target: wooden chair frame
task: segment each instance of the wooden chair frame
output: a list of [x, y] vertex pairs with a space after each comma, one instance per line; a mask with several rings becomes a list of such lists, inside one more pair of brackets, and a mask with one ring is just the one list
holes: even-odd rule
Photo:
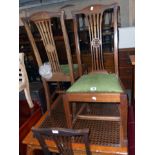
[[[73, 120], [70, 108], [70, 104], [73, 102], [79, 103], [80, 102], [85, 102], [89, 104], [91, 102], [95, 103], [96, 102], [105, 102], [116, 103], [120, 103], [119, 105], [120, 117], [112, 117], [108, 116], [100, 117], [96, 116], [92, 118], [93, 117], [87, 116], [86, 116], [82, 118], [89, 119], [95, 119], [95, 120], [99, 119], [111, 121], [120, 121], [120, 145], [122, 146], [126, 146], [127, 144], [127, 97], [124, 91], [121, 93], [97, 92], [99, 93], [91, 92], [84, 93], [76, 92], [77, 93], [71, 92], [73, 93], [66, 92], [63, 96], [64, 105], [67, 122], [68, 127], [71, 128], [73, 127]], [[81, 56], [79, 42], [78, 31], [76, 15], [80, 13], [81, 15], [81, 13], [87, 16], [87, 18], [92, 19], [92, 21], [94, 16], [90, 13], [102, 14], [104, 10], [111, 8], [115, 9], [114, 10], [113, 16], [114, 16], [113, 20], [114, 28], [114, 54], [115, 72], [117, 76], [119, 75], [118, 68], [118, 35], [117, 22], [117, 18], [119, 7], [117, 3], [110, 5], [92, 5], [85, 8], [79, 11], [76, 11], [72, 12], [74, 21], [75, 41], [78, 60], [79, 64], [81, 64]], [[90, 37], [91, 48], [92, 58], [92, 65], [96, 66], [92, 68], [92, 72], [100, 72], [105, 73], [106, 71], [103, 64], [102, 49], [102, 45], [100, 42], [102, 41], [101, 32], [101, 26], [100, 27], [100, 33], [99, 30], [97, 33], [96, 24], [95, 26], [90, 26], [93, 24], [93, 20], [92, 23], [90, 22], [89, 32], [94, 27], [93, 34], [89, 33], [92, 37]], [[123, 90], [125, 89], [123, 87], [120, 81], [120, 85], [121, 85]], [[98, 20], [97, 20], [99, 23], [99, 15], [97, 16]], [[80, 72], [82, 73], [82, 68], [80, 68]], [[93, 42], [93, 38], [97, 40]], [[100, 24], [101, 24], [101, 20], [100, 19]]]
[[83, 141], [85, 145], [87, 155], [91, 155], [89, 143], [88, 137], [89, 131], [89, 129], [81, 129], [75, 130], [71, 129], [59, 128], [32, 128], [32, 131], [34, 135], [38, 140], [43, 150], [44, 154], [45, 155], [50, 155], [50, 152], [47, 146], [45, 141], [47, 138], [47, 136], [50, 137], [51, 140], [54, 140], [59, 151], [62, 155], [74, 155], [72, 147], [71, 138], [77, 136], [81, 136], [83, 137]]
[[90, 119], [96, 120], [101, 119], [99, 120], [114, 121], [120, 121], [120, 145], [122, 146], [126, 146], [127, 144], [127, 98], [126, 94], [122, 93], [67, 93], [63, 95], [63, 99], [65, 112], [67, 123], [68, 128], [73, 128], [72, 115], [70, 108], [70, 106], [72, 102], [76, 102], [77, 104], [81, 102], [87, 102], [88, 104], [94, 102], [92, 103], [100, 102], [113, 103], [115, 104], [119, 102], [120, 103], [120, 107], [119, 109], [120, 113], [120, 117], [110, 116], [106, 116], [98, 117], [98, 116], [91, 118], [90, 116], [82, 117], [85, 119]]
[[[73, 71], [73, 67], [71, 53], [68, 36], [66, 30], [65, 22], [64, 19], [64, 15], [65, 17], [64, 11], [58, 12], [49, 12], [43, 11], [45, 12], [39, 12], [32, 15], [28, 18], [23, 18], [21, 19], [23, 22], [28, 35], [28, 37], [32, 46], [38, 65], [39, 66], [43, 65], [43, 63], [39, 54], [38, 48], [37, 47], [33, 36], [29, 25], [28, 23], [29, 21], [33, 21], [36, 25], [41, 35], [46, 52], [48, 58], [51, 65], [52, 70], [53, 74], [51, 79], [45, 80], [47, 79], [42, 78], [43, 84], [45, 91], [46, 98], [47, 104], [47, 108], [50, 115], [50, 104], [51, 100], [50, 99], [50, 95], [48, 86], [48, 82], [54, 81], [57, 82], [71, 82], [71, 85], [79, 75], [79, 73]], [[51, 23], [50, 19], [54, 17], [56, 17], [60, 18], [61, 25], [64, 39], [65, 47], [66, 47], [67, 57], [70, 73], [69, 75], [65, 75], [61, 70], [56, 49], [55, 43], [52, 30], [51, 29]], [[61, 93], [62, 93], [62, 91], [58, 91]]]
[[[73, 21], [74, 25], [75, 41], [77, 57], [77, 59], [79, 66], [79, 71], [81, 74], [82, 76], [82, 72], [81, 63], [82, 65], [81, 58], [81, 53], [79, 44], [78, 27], [77, 15], [80, 14], [84, 14], [86, 17], [89, 24], [89, 32], [91, 47], [92, 66], [92, 72], [97, 72], [101, 71], [101, 72], [105, 71], [104, 62], [102, 51], [103, 50], [102, 47], [102, 20], [103, 22], [102, 16], [104, 11], [108, 9], [114, 9], [113, 16], [112, 20], [113, 18], [114, 35], [114, 54], [115, 72], [118, 76], [119, 75], [118, 66], [118, 21], [117, 23], [118, 19], [119, 11], [120, 9], [117, 3], [115, 3], [111, 5], [93, 5], [87, 7], [81, 10], [77, 11], [72, 11]], [[97, 19], [94, 18], [96, 17], [91, 14], [96, 14], [97, 18]], [[95, 10], [94, 7], [94, 6], [95, 6]]]

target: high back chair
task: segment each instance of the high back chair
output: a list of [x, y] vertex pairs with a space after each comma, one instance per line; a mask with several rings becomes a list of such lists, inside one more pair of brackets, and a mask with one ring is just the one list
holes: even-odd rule
[[[25, 26], [28, 36], [34, 52], [36, 59], [38, 63], [38, 66], [41, 66], [43, 63], [37, 47], [29, 25], [29, 22], [33, 22], [36, 26], [43, 42], [44, 47], [48, 58], [48, 60], [51, 66], [52, 72], [52, 77], [49, 79], [43, 79], [45, 84], [44, 85], [46, 91], [47, 107], [50, 114], [50, 98], [48, 87], [46, 82], [53, 82], [51, 81], [58, 82], [71, 82], [71, 85], [79, 75], [78, 70], [78, 65], [72, 63], [71, 50], [70, 51], [69, 40], [67, 35], [66, 28], [64, 18], [64, 11], [58, 12], [43, 12], [36, 13], [27, 18], [28, 19], [24, 18], [22, 20]], [[57, 50], [54, 38], [51, 20], [54, 18], [58, 18], [60, 21], [60, 25], [62, 29], [62, 33], [65, 45], [67, 58], [67, 64], [60, 64], [59, 58], [57, 52]]]
[[29, 82], [25, 66], [24, 61], [24, 53], [19, 53], [19, 92], [23, 91], [24, 89], [25, 96], [27, 101], [30, 108], [34, 108], [32, 107], [34, 106], [31, 98], [29, 86]]
[[[105, 20], [104, 12], [108, 10], [109, 9], [113, 9], [113, 16], [111, 17], [111, 21], [113, 25], [113, 32], [114, 36], [113, 43], [114, 62], [115, 66], [115, 72], [118, 76], [119, 71], [118, 73], [118, 19], [119, 7], [115, 4], [113, 5], [92, 5], [82, 10], [78, 11], [73, 11], [72, 13], [74, 25], [75, 41], [77, 55], [79, 64], [81, 64], [81, 53], [79, 41], [80, 40], [78, 30], [79, 32], [79, 19], [80, 15], [82, 15], [86, 18], [83, 21], [87, 23], [88, 27], [90, 43], [90, 51], [89, 51], [91, 55], [91, 72], [102, 72], [106, 71], [105, 68], [104, 64], [103, 45], [103, 36]], [[82, 70], [81, 66], [80, 69], [81, 70]]]
[[[76, 46], [76, 50], [78, 54], [78, 61], [81, 65], [81, 54], [79, 42], [78, 27], [79, 23], [78, 19], [81, 14], [84, 16], [88, 26], [90, 42], [90, 52], [92, 60], [92, 64], [91, 71], [89, 74], [81, 76], [66, 92], [67, 93], [63, 96], [65, 112], [68, 126], [70, 128], [72, 128], [77, 119], [101, 120], [112, 121], [120, 121], [120, 145], [122, 146], [127, 144], [127, 97], [124, 91], [124, 89], [119, 79], [118, 62], [118, 28], [117, 24], [119, 9], [119, 7], [117, 3], [110, 5], [92, 5], [85, 8], [79, 11], [72, 11], [74, 26], [75, 42]], [[114, 59], [115, 69], [115, 73], [111, 74], [107, 72], [104, 66], [104, 60], [103, 49], [102, 47], [103, 43], [102, 34], [104, 26], [104, 11], [108, 9], [113, 9], [113, 27], [114, 31], [113, 42], [114, 48], [113, 46]], [[89, 103], [105, 103], [109, 102], [115, 104], [116, 102], [119, 106], [120, 117], [113, 116], [109, 116], [87, 115], [81, 115], [82, 111], [77, 112], [76, 119], [73, 118], [70, 108], [70, 104], [73, 102], [80, 103], [84, 103], [86, 102], [89, 106]], [[80, 69], [81, 73], [82, 71], [81, 67]]]
[[41, 128], [43, 129], [36, 128], [32, 128], [32, 131], [34, 135], [38, 140], [41, 146], [44, 153], [44, 155], [50, 155], [50, 149], [47, 147], [46, 140], [53, 140], [55, 143], [58, 149], [60, 154], [63, 155], [74, 155], [74, 151], [72, 145], [73, 142], [76, 143], [76, 138], [81, 139], [85, 146], [86, 152], [87, 155], [91, 155], [90, 149], [89, 146], [89, 138], [88, 140], [89, 129], [81, 129], [75, 130], [71, 129], [55, 128]]

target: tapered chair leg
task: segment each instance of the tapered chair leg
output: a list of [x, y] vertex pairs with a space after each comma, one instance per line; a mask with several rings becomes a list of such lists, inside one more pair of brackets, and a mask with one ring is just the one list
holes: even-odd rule
[[33, 155], [34, 153], [33, 152], [34, 150], [29, 146], [27, 146], [27, 151], [26, 155]]
[[121, 94], [120, 110], [120, 114], [121, 120], [120, 129], [121, 135], [120, 133], [121, 146], [126, 146], [127, 144], [126, 145], [127, 141], [127, 117], [128, 109], [127, 100], [127, 96], [125, 94]]
[[27, 101], [30, 108], [33, 108], [34, 106], [34, 105], [31, 98], [30, 93], [29, 87], [26, 87], [24, 90], [25, 96]]

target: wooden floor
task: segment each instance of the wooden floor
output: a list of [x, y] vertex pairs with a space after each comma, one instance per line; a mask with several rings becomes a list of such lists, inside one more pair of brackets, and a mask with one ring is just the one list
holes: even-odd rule
[[[129, 148], [129, 155], [133, 155], [135, 154], [134, 151], [135, 147], [134, 149], [134, 125], [135, 127], [134, 114], [133, 108], [131, 105], [129, 108], [128, 126], [128, 132]], [[30, 111], [29, 112], [29, 108], [27, 108], [27, 104], [22, 104], [22, 109], [21, 107], [19, 111], [20, 115], [20, 125], [21, 127], [23, 123], [30, 118], [30, 116], [32, 117]], [[35, 111], [32, 115], [33, 115], [33, 120], [35, 117], [35, 120], [40, 118], [41, 112], [40, 115], [37, 111], [40, 108], [36, 105], [38, 104], [35, 105], [35, 110], [33, 111]], [[22, 152], [21, 150], [20, 155], [25, 155], [26, 151], [26, 146], [23, 145], [22, 148]], [[37, 150], [36, 152], [35, 150], [35, 154], [38, 155], [43, 155], [42, 151]], [[25, 109], [24, 107], [25, 105]], [[23, 110], [24, 108], [24, 112]], [[27, 116], [27, 120], [26, 118]]]
[[38, 103], [33, 101], [34, 105], [34, 108], [31, 110], [30, 110], [26, 101], [20, 101], [19, 104], [19, 154], [21, 155], [25, 155], [26, 153], [26, 147], [23, 143], [22, 145], [22, 141], [27, 134], [30, 130], [33, 125], [39, 120], [42, 114], [41, 113], [41, 109], [38, 104]]

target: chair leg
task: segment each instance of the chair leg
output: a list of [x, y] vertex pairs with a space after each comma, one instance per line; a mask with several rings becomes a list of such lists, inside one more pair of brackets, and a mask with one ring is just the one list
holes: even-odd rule
[[73, 120], [75, 118], [76, 114], [76, 103], [72, 103], [72, 108]]
[[68, 100], [67, 95], [64, 94], [63, 97], [63, 101], [65, 113], [66, 117], [67, 125], [68, 128], [72, 128], [72, 118], [69, 104], [70, 104]]
[[127, 116], [128, 110], [127, 99], [127, 95], [125, 94], [121, 94], [120, 98], [121, 96], [120, 107], [120, 116], [121, 120], [120, 125], [120, 140], [121, 146], [126, 146], [127, 144]]
[[87, 113], [89, 113], [91, 110], [89, 103], [87, 103], [86, 106]]
[[34, 105], [31, 98], [30, 93], [29, 87], [25, 87], [27, 88], [24, 88], [24, 91], [26, 99], [30, 108], [33, 108], [34, 106]]
[[51, 114], [51, 107], [50, 109], [51, 105], [50, 93], [48, 85], [48, 82], [47, 82], [42, 78], [43, 85], [45, 93], [46, 100], [47, 106], [48, 115], [50, 116]]
[[33, 151], [32, 147], [28, 145], [27, 146], [27, 151], [26, 155], [33, 155], [34, 154]]

